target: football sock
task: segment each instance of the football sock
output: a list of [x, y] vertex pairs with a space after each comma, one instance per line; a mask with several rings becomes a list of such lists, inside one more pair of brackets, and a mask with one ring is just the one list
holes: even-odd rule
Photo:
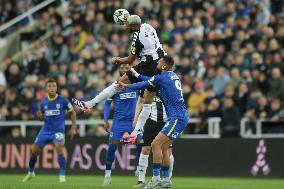
[[162, 172], [163, 180], [169, 180], [169, 167], [167, 166], [162, 166]]
[[159, 180], [160, 179], [160, 175], [161, 165], [160, 163], [153, 163], [153, 175], [152, 180], [155, 181]]
[[144, 155], [142, 152], [140, 155], [138, 167], [138, 174], [139, 172], [138, 181], [140, 181], [145, 182], [145, 178], [146, 172], [148, 165], [148, 161], [149, 155]]
[[96, 104], [113, 96], [117, 91], [115, 88], [115, 87], [117, 83], [118, 82], [115, 82], [113, 83], [102, 91], [94, 98], [91, 100], [86, 102], [87, 107], [90, 108], [91, 108]]
[[173, 177], [172, 176], [174, 163], [174, 157], [172, 153], [170, 157], [169, 171], [169, 178]]
[[59, 154], [61, 155], [58, 155], [58, 162], [60, 169], [59, 170], [59, 174], [60, 176], [64, 176], [66, 171], [66, 160], [63, 154]]
[[37, 161], [37, 156], [31, 156], [29, 163], [29, 168], [28, 172], [30, 173], [34, 172], [35, 165]]
[[106, 167], [105, 176], [110, 176], [111, 174], [111, 172], [112, 164], [115, 158], [115, 152], [117, 148], [118, 147], [114, 144], [109, 144], [109, 147], [107, 151], [106, 158]]
[[152, 104], [143, 104], [143, 106], [138, 118], [138, 119], [135, 129], [140, 129], [142, 130], [146, 122], [150, 115], [151, 111]]
[[[139, 161], [142, 148], [142, 145], [141, 144], [137, 144], [136, 147], [136, 162], [140, 162]], [[139, 163], [137, 163], [137, 164], [138, 164]]]

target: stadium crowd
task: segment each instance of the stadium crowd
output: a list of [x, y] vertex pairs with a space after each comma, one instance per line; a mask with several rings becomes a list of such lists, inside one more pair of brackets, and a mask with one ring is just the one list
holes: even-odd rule
[[[61, 94], [69, 99], [73, 97], [89, 99], [94, 96], [107, 85], [117, 78], [116, 67], [111, 65], [111, 58], [115, 56], [126, 56], [129, 51], [130, 36], [122, 27], [113, 23], [113, 11], [119, 8], [126, 8], [132, 14], [136, 14], [155, 28], [167, 53], [175, 57], [175, 70], [181, 78], [183, 85], [184, 98], [189, 108], [190, 117], [199, 118], [199, 122], [190, 132], [201, 133], [206, 132], [206, 120], [211, 117], [222, 117], [221, 128], [224, 136], [238, 136], [241, 118], [245, 117], [252, 120], [259, 118], [269, 119], [278, 125], [268, 124], [268, 132], [283, 132], [280, 122], [284, 119], [284, 63], [284, 2], [280, 0], [206, 0], [189, 0], [171, 1], [167, 0], [119, 1], [109, 1], [73, 0], [69, 5], [68, 14], [62, 15], [58, 14], [54, 6], [49, 6], [37, 16], [34, 34], [38, 36], [46, 31], [53, 31], [52, 37], [45, 41], [35, 41], [36, 49], [31, 51], [25, 50], [23, 60], [14, 63], [8, 56], [3, 63], [4, 69], [0, 73], [0, 120], [34, 120], [39, 102], [45, 95], [44, 86], [46, 78], [57, 78]], [[78, 114], [79, 118], [91, 119], [102, 118], [102, 107], [100, 104], [91, 115]], [[104, 131], [93, 124], [89, 130], [89, 134], [103, 135]], [[10, 135], [10, 131], [5, 132]]]

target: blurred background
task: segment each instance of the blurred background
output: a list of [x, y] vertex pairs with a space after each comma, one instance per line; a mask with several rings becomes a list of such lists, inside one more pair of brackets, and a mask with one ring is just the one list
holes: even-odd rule
[[[58, 81], [59, 93], [68, 99], [74, 98], [90, 99], [118, 77], [117, 68], [110, 63], [113, 56], [128, 56], [130, 36], [123, 26], [114, 24], [112, 15], [116, 9], [125, 8], [132, 14], [136, 14], [155, 28], [166, 52], [174, 57], [176, 65], [174, 70], [181, 78], [185, 102], [190, 111], [191, 123], [182, 136], [184, 138], [197, 138], [196, 146], [204, 143], [204, 149], [210, 145], [212, 138], [232, 138], [226, 146], [236, 153], [236, 149], [240, 149], [244, 141], [247, 141], [251, 154], [251, 167], [256, 158], [255, 152], [256, 146], [264, 147], [266, 138], [281, 138], [273, 140], [267, 139], [275, 149], [270, 158], [275, 158], [274, 162], [277, 168], [279, 158], [284, 157], [283, 152], [279, 154], [278, 148], [284, 137], [284, 35], [284, 0], [278, 0], [142, 0], [69, 0], [49, 0], [45, 1], [35, 0], [0, 0], [0, 134], [0, 138], [34, 138], [38, 132], [40, 123], [31, 121], [35, 120], [39, 101], [45, 97], [44, 83], [47, 78], [53, 78]], [[102, 103], [89, 116], [78, 112], [79, 137], [96, 136], [108, 136], [102, 127]], [[240, 174], [250, 175], [250, 166], [239, 171]], [[284, 175], [284, 166], [280, 167], [276, 175]]]

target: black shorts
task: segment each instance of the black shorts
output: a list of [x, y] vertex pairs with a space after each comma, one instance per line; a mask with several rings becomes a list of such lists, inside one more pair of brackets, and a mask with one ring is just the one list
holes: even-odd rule
[[[140, 74], [147, 76], [153, 77], [152, 76], [162, 73], [161, 72], [161, 71], [157, 69], [157, 64], [158, 60], [152, 61], [154, 60], [149, 60], [151, 61], [147, 61], [141, 62], [138, 64], [134, 66], [133, 65], [134, 70]], [[126, 72], [126, 74], [128, 77], [131, 83], [135, 83], [139, 82], [138, 78], [137, 78], [131, 74], [133, 73], [130, 70]], [[154, 92], [156, 91], [154, 87], [151, 86], [147, 88], [149, 91]]]
[[153, 120], [149, 118], [146, 122], [144, 126], [143, 140], [142, 146], [151, 146], [151, 144], [152, 142], [162, 129], [164, 127], [165, 123], [166, 122], [159, 122], [153, 121]]

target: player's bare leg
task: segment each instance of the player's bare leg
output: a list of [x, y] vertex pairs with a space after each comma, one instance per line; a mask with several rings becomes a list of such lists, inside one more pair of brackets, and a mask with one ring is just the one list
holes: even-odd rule
[[31, 157], [29, 163], [29, 168], [28, 173], [22, 181], [22, 182], [26, 182], [33, 178], [34, 176], [35, 178], [35, 175], [34, 170], [38, 155], [41, 153], [42, 150], [43, 149], [38, 146], [34, 144], [32, 146], [32, 152]]
[[64, 142], [57, 142], [55, 143], [54, 143], [58, 156], [58, 163], [60, 167], [59, 172], [59, 182], [61, 183], [66, 182], [66, 176], [65, 178], [66, 172], [66, 160], [64, 156], [63, 149], [64, 151]]
[[150, 189], [154, 188], [159, 187], [161, 186], [160, 175], [161, 165], [163, 161], [163, 153], [162, 146], [165, 145], [164, 148], [168, 147], [172, 144], [172, 140], [170, 140], [167, 136], [160, 132], [155, 138], [151, 144], [153, 156], [153, 175], [152, 179], [145, 187], [145, 189]]

